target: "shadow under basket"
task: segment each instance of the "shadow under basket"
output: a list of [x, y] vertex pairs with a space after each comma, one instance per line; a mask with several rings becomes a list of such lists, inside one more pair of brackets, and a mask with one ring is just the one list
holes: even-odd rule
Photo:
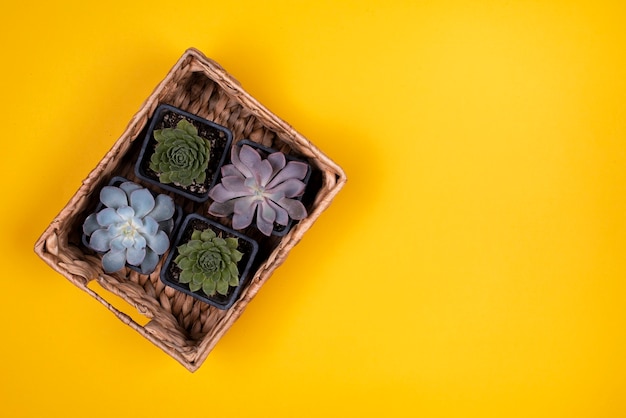
[[[133, 117], [124, 132], [41, 236], [35, 244], [35, 252], [50, 266], [104, 305], [120, 319], [191, 371], [197, 370], [220, 339], [240, 316], [247, 305], [325, 209], [347, 181], [344, 171], [309, 141], [252, 97], [220, 65], [206, 57], [196, 49], [190, 48], [182, 56]], [[98, 203], [98, 191], [117, 175], [144, 186], [149, 186], [133, 172], [141, 149], [141, 143], [155, 110], [161, 104], [168, 104], [226, 127], [233, 133], [233, 145], [244, 138], [304, 160], [311, 166], [311, 177], [303, 200], [309, 216], [294, 225], [287, 235], [267, 237], [254, 231], [245, 232], [260, 244], [247, 281], [236, 302], [226, 310], [219, 309], [163, 284], [159, 278], [165, 256], [151, 275], [143, 275], [129, 268], [110, 274], [104, 273], [99, 256], [86, 249], [81, 242], [82, 224]], [[142, 326], [89, 287], [90, 281], [95, 281], [106, 290], [121, 298], [150, 320]], [[167, 192], [187, 215], [195, 213], [206, 216], [210, 202], [197, 202], [171, 192]], [[215, 219], [226, 226], [230, 226], [229, 219]]]

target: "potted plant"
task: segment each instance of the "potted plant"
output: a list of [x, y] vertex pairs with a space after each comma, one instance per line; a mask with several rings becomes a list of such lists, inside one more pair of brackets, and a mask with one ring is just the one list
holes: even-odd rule
[[220, 168], [232, 143], [232, 132], [225, 127], [167, 104], [161, 104], [157, 108], [150, 122], [135, 168], [135, 174], [141, 179], [170, 191], [180, 194], [196, 202], [203, 202], [207, 200], [209, 191], [215, 182]]
[[258, 245], [256, 241], [234, 230], [195, 213], [187, 216], [184, 220], [172, 249], [163, 266], [160, 277], [163, 283], [220, 309], [228, 309], [234, 304], [248, 279], [249, 272], [258, 250]]
[[93, 213], [89, 214], [82, 225], [84, 245], [102, 255], [102, 267], [106, 273], [116, 272], [126, 266], [143, 274], [149, 274], [154, 271], [160, 259], [170, 246], [170, 240], [182, 215], [182, 209], [175, 205], [172, 198], [164, 194], [155, 195], [147, 189], [122, 177], [114, 177], [100, 192], [98, 205]]
[[307, 215], [306, 207], [301, 202], [311, 171], [307, 163], [296, 158], [245, 139], [232, 148], [230, 164], [222, 166], [220, 182], [210, 190], [209, 197], [213, 200], [207, 212], [216, 217], [232, 217], [232, 225], [234, 229], [241, 230], [253, 225], [266, 236], [274, 235], [281, 236], [287, 233], [295, 221], [304, 219]]

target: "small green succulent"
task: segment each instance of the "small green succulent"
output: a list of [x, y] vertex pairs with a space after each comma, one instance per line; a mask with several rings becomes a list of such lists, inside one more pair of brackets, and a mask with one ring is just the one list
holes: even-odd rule
[[216, 292], [222, 295], [226, 295], [230, 286], [237, 286], [239, 282], [239, 274], [237, 263], [242, 257], [242, 253], [236, 249], [239, 244], [237, 238], [220, 238], [210, 228], [203, 231], [194, 230], [189, 241], [178, 247], [178, 254], [174, 261], [181, 270], [179, 282], [188, 284], [191, 291], [203, 290], [206, 295], [213, 296]]
[[197, 128], [185, 119], [181, 119], [175, 128], [166, 128], [154, 131], [154, 138], [158, 141], [150, 160], [150, 168], [158, 174], [160, 183], [173, 183], [187, 188], [194, 183], [200, 184], [204, 183], [210, 155], [210, 144], [208, 140], [199, 136]]

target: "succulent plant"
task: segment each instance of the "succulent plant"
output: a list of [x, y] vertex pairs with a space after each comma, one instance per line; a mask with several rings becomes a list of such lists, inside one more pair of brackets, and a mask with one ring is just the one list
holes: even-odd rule
[[100, 193], [100, 200], [104, 208], [88, 216], [83, 225], [83, 232], [88, 238], [89, 247], [103, 253], [102, 264], [105, 272], [110, 273], [122, 269], [126, 263], [132, 266], [139, 267], [143, 274], [148, 274], [154, 270], [159, 260], [159, 256], [166, 252], [170, 244], [168, 235], [173, 227], [174, 203], [171, 197], [161, 194], [154, 198], [150, 191], [133, 182], [124, 182], [118, 186], [105, 186]]
[[203, 184], [206, 178], [206, 171], [208, 166], [210, 153], [210, 144], [208, 140], [199, 136], [197, 128], [185, 119], [181, 119], [174, 128], [166, 128], [154, 131], [154, 137], [157, 142], [155, 150], [150, 159], [150, 168], [158, 174], [160, 183], [173, 183], [187, 188], [194, 183]]
[[232, 222], [233, 228], [238, 230], [248, 227], [256, 217], [256, 227], [265, 235], [270, 236], [276, 224], [286, 226], [290, 219], [301, 220], [307, 216], [306, 208], [296, 197], [302, 195], [306, 186], [303, 180], [308, 172], [308, 166], [305, 162], [293, 161], [287, 162], [285, 155], [281, 152], [274, 152], [264, 158], [253, 148], [247, 144], [239, 147], [233, 147], [231, 153], [231, 164], [223, 166], [221, 182], [210, 190], [209, 195], [214, 201], [207, 210], [211, 215], [222, 217], [233, 215]]
[[230, 286], [237, 286], [239, 282], [239, 274], [237, 263], [242, 257], [242, 253], [237, 250], [238, 244], [238, 239], [229, 237], [225, 238], [219, 237], [212, 229], [201, 230], [193, 230], [190, 240], [178, 247], [178, 254], [174, 261], [181, 270], [179, 282], [188, 284], [191, 291], [195, 292], [201, 289], [207, 296], [213, 296], [216, 292], [222, 295], [226, 295]]

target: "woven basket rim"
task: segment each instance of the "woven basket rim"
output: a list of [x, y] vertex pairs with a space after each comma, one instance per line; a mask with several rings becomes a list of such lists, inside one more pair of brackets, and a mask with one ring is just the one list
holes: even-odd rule
[[[274, 114], [242, 88], [240, 83], [215, 61], [207, 57], [194, 47], [187, 49], [136, 112], [119, 138], [99, 163], [88, 175], [66, 205], [51, 222], [36, 242], [34, 251], [51, 267], [104, 305], [121, 320], [152, 342], [191, 371], [197, 370], [220, 339], [232, 325], [272, 273], [285, 259], [290, 251], [328, 206], [347, 181], [344, 170], [285, 121]], [[154, 317], [145, 327], [138, 324], [86, 285], [92, 280], [96, 280], [106, 289], [128, 301], [136, 286], [126, 287], [114, 277], [103, 274], [94, 274], [92, 264], [68, 243], [67, 230], [81, 208], [86, 206], [96, 186], [106, 174], [109, 167], [120, 160], [139, 136], [156, 107], [170, 94], [177, 94], [177, 82], [194, 74], [201, 74], [217, 86], [222, 97], [239, 105], [251, 115], [252, 120], [261, 121], [265, 127], [315, 164], [322, 174], [322, 187], [307, 218], [302, 221], [283, 239], [260, 267], [236, 303], [213, 326], [197, 346], [189, 347], [177, 336], [177, 324], [166, 318], [156, 324]], [[145, 306], [136, 306], [139, 311], [151, 312], [159, 307], [148, 300]]]

